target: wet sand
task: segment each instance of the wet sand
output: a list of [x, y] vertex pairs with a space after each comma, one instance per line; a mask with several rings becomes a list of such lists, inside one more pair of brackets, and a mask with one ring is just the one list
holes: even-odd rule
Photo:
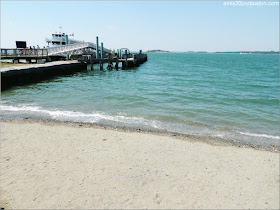
[[162, 209], [279, 209], [279, 152], [264, 151], [260, 149], [241, 147], [229, 145], [223, 142], [209, 144], [210, 141], [198, 141], [191, 137], [179, 138], [175, 136], [109, 129], [84, 125], [47, 122], [49, 123], [26, 121], [7, 121], [1, 123], [1, 207], [17, 209], [100, 209], [108, 208], [127, 209], [137, 208]]

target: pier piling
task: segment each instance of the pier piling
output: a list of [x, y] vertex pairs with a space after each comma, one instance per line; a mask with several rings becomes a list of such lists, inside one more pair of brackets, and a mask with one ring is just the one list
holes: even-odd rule
[[103, 59], [103, 42], [101, 42], [101, 59]]
[[[69, 43], [68, 35], [66, 35], [66, 45], [70, 44]], [[69, 60], [69, 55], [67, 53], [66, 60]]]
[[118, 70], [119, 60], [119, 49], [118, 52], [115, 65], [116, 70]]
[[96, 38], [96, 59], [99, 59], [99, 48], [98, 35]]
[[90, 58], [90, 63], [91, 71], [93, 71], [93, 63], [94, 55], [91, 55]]
[[103, 70], [103, 42], [101, 42], [101, 47], [100, 60], [100, 70]]

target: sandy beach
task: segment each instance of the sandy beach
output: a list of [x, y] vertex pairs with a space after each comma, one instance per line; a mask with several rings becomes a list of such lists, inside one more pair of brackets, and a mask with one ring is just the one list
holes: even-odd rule
[[240, 148], [236, 146], [214, 145], [190, 139], [180, 139], [175, 137], [138, 132], [128, 132], [75, 124], [52, 123], [21, 121], [7, 121], [1, 123], [1, 207], [16, 209], [138, 209], [259, 209], [279, 209], [279, 153], [250, 148]]

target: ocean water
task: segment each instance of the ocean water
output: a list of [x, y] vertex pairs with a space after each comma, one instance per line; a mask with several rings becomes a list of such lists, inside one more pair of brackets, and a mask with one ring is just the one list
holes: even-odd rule
[[59, 76], [34, 84], [13, 88], [2, 92], [1, 119], [20, 118], [26, 117], [78, 122], [95, 123], [106, 125], [121, 126], [169, 131], [186, 134], [220, 137], [233, 141], [249, 143], [259, 145], [274, 145], [279, 146], [279, 55], [229, 54], [215, 54], [207, 53], [203, 54], [179, 53], [149, 53], [147, 62], [136, 68], [125, 70], [99, 71], [97, 65], [94, 71], [87, 70], [66, 76]]

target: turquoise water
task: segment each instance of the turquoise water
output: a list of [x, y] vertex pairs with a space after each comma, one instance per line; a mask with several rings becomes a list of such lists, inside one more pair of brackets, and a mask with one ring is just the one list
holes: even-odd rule
[[87, 71], [79, 72], [69, 76], [61, 76], [34, 84], [18, 87], [2, 92], [1, 118], [21, 118], [25, 117], [46, 118], [68, 121], [107, 124], [119, 126], [165, 130], [187, 134], [214, 136], [222, 137], [234, 141], [247, 142], [257, 144], [272, 144], [279, 145], [279, 55], [229, 54], [206, 54], [170, 53], [161, 54], [149, 53], [147, 62], [136, 68], [129, 70], [100, 71], [96, 66], [94, 71]]

